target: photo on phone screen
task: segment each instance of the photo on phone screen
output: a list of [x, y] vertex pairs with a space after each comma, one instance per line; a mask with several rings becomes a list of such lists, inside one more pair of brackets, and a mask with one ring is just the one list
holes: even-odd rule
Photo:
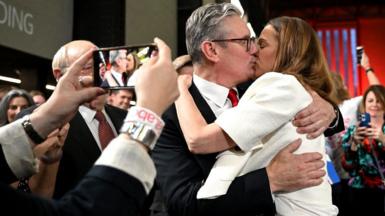
[[370, 127], [370, 114], [366, 112], [365, 113], [361, 113], [359, 116], [359, 122], [360, 122], [359, 126], [362, 127]]
[[155, 44], [146, 44], [142, 45], [124, 46], [118, 47], [102, 48], [98, 49], [93, 52], [94, 70], [94, 85], [100, 87], [107, 89], [133, 89], [135, 84], [135, 71], [144, 63], [149, 60], [153, 51], [157, 49]]

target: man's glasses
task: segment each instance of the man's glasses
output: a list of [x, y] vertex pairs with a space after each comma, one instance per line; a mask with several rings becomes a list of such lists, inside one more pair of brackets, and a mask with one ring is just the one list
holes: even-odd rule
[[242, 45], [246, 44], [246, 50], [248, 53], [251, 49], [251, 45], [255, 43], [256, 38], [255, 37], [251, 37], [249, 38], [241, 38], [225, 39], [219, 39], [211, 40], [211, 42], [234, 42], [244, 44]]

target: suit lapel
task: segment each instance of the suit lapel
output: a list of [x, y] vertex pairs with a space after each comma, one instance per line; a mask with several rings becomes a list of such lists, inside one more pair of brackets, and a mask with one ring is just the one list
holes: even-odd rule
[[[214, 113], [203, 97], [193, 82], [189, 90], [199, 110], [206, 121], [207, 123], [211, 123], [215, 121], [216, 117]], [[202, 169], [203, 172], [206, 177], [209, 173], [216, 160], [216, 157], [217, 153], [213, 153], [211, 154], [195, 154], [194, 156]]]
[[[78, 148], [81, 148], [84, 152], [88, 158], [92, 159], [92, 161], [95, 161], [99, 156], [101, 152], [101, 151], [96, 142], [92, 134], [85, 121], [79, 112], [78, 111], [74, 118], [70, 121], [70, 127], [71, 133], [73, 136], [72, 135], [72, 139], [77, 140], [77, 142], [72, 142], [68, 144], [72, 145], [78, 145]], [[83, 143], [86, 139], [87, 143]], [[73, 149], [77, 147], [73, 146]]]
[[189, 90], [197, 106], [207, 123], [211, 123], [215, 121], [216, 119], [216, 117], [214, 113], [203, 97], [200, 93], [198, 89], [195, 85], [193, 82]]
[[120, 109], [115, 107], [109, 106], [111, 105], [106, 105], [105, 108], [106, 113], [107, 113], [111, 120], [118, 135], [119, 133], [119, 131], [127, 114], [127, 111], [125, 110]]

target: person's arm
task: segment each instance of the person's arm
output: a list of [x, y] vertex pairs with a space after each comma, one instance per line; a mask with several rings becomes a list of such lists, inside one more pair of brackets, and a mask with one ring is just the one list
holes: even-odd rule
[[164, 198], [168, 211], [170, 215], [188, 216], [199, 215], [257, 215], [263, 213], [267, 215], [273, 215], [275, 208], [272, 198], [266, 171], [265, 169], [258, 170], [237, 178], [233, 182], [226, 196], [223, 196], [216, 199], [210, 199], [200, 200], [196, 199], [197, 193], [215, 161], [215, 155], [194, 155], [189, 151], [180, 128], [178, 122], [175, 106], [171, 106], [162, 117], [165, 122], [165, 127], [151, 155], [155, 163], [157, 171], [157, 176], [156, 181]]
[[301, 134], [309, 134], [306, 136], [310, 139], [317, 137], [323, 133], [327, 136], [330, 136], [340, 131], [344, 130], [343, 119], [341, 114], [337, 106], [335, 106], [322, 98], [315, 92], [312, 92], [313, 102], [306, 108], [300, 112], [296, 115], [293, 121], [293, 125], [297, 127], [297, 132]]
[[[76, 188], [57, 201], [51, 201], [26, 195], [12, 190], [0, 183], [1, 194], [8, 198], [1, 204], [5, 205], [4, 210], [8, 210], [18, 215], [20, 213], [38, 215], [137, 215], [148, 191], [152, 186], [155, 175], [154, 166], [148, 154], [148, 140], [141, 141], [131, 133], [126, 131], [113, 140], [104, 151], [93, 167]], [[155, 114], [154, 118], [159, 118], [159, 116], [178, 96], [176, 85], [176, 73], [171, 64], [171, 58], [170, 49], [161, 41], [155, 38], [155, 42], [158, 46], [159, 54], [153, 56], [143, 67], [137, 85], [138, 99], [138, 105], [145, 109], [151, 109]], [[35, 115], [32, 125], [39, 134], [43, 135], [46, 130], [42, 127], [46, 124], [50, 125], [58, 125], [62, 120], [55, 117], [69, 118], [73, 110], [70, 108], [76, 108], [81, 100], [71, 100], [70, 95], [65, 94], [61, 101], [54, 97], [46, 109], [41, 109], [30, 115]], [[54, 120], [45, 120], [40, 119], [49, 108], [60, 107], [63, 103], [69, 106], [62, 110], [54, 112]], [[81, 72], [81, 67], [91, 56], [89, 52], [80, 58], [75, 64], [79, 63], [79, 67], [71, 67], [65, 76], [75, 71]], [[75, 99], [78, 92], [72, 88], [66, 88], [59, 84], [54, 93], [61, 90], [70, 91]], [[23, 203], [23, 208], [13, 208], [18, 204]], [[98, 94], [95, 92], [89, 99], [93, 98]], [[152, 88], [149, 88], [146, 82], [150, 82]], [[125, 119], [129, 121], [138, 119]]]
[[[32, 149], [34, 146], [30, 142], [23, 129], [22, 124], [23, 118], [15, 121], [0, 128], [0, 140], [2, 152], [4, 156], [4, 161], [1, 165], [2, 169], [2, 173], [9, 173], [8, 175], [3, 174], [0, 178], [4, 183], [11, 183], [19, 179], [24, 177], [28, 177], [34, 174], [38, 171], [38, 162], [33, 153]], [[11, 171], [10, 173], [6, 170]]]
[[[220, 115], [215, 123], [207, 124], [200, 113], [187, 89], [191, 82], [191, 77], [187, 76], [178, 78], [178, 82], [180, 91], [180, 96], [176, 102], [176, 107], [180, 124], [184, 135], [190, 150], [194, 153], [211, 153], [225, 150], [235, 146], [235, 142], [243, 151], [248, 151], [261, 141], [264, 137], [285, 123], [291, 120], [298, 111], [303, 109], [311, 102], [311, 98], [301, 84], [292, 76], [275, 73], [267, 73], [256, 80], [250, 87], [248, 92], [247, 99], [243, 100], [238, 106], [225, 111]], [[263, 127], [256, 127], [255, 122], [264, 122]], [[284, 99], [290, 103], [284, 104]]]
[[370, 86], [371, 85], [379, 85], [381, 84], [373, 69], [370, 64], [369, 58], [365, 52], [364, 50], [362, 54], [361, 62], [358, 63], [363, 67], [364, 71], [365, 69], [366, 75]]
[[320, 184], [325, 173], [323, 170], [324, 164], [322, 160], [322, 155], [318, 153], [292, 154], [301, 145], [299, 140], [292, 143], [278, 153], [267, 168], [260, 169], [239, 177], [235, 178], [228, 190], [227, 194], [216, 199], [196, 199], [197, 194], [215, 161], [215, 155], [211, 154], [207, 155], [194, 155], [189, 151], [180, 128], [178, 122], [175, 106], [172, 106], [163, 116], [166, 125], [151, 155], [155, 163], [157, 171], [157, 176], [156, 181], [164, 198], [170, 215], [178, 215], [182, 216], [191, 215], [256, 215], [261, 214], [270, 215], [274, 214], [275, 208], [271, 193], [273, 192], [284, 191], [291, 191]]
[[356, 139], [354, 138], [356, 129], [357, 129], [356, 126], [350, 126], [347, 130], [342, 139], [342, 147], [344, 152], [341, 163], [343, 168], [352, 175], [355, 170], [357, 165], [356, 163], [356, 159], [358, 155], [357, 151], [360, 144], [358, 144], [362, 141], [361, 136], [356, 135]]
[[180, 95], [176, 101], [175, 104], [180, 125], [185, 139], [190, 151], [196, 154], [203, 154], [219, 152], [225, 150], [230, 149], [236, 145], [216, 123], [207, 124], [205, 120], [199, 111], [191, 95], [188, 90], [189, 86], [191, 86], [192, 79], [192, 75], [179, 75], [178, 80], [178, 86]]
[[68, 123], [60, 129], [53, 131], [44, 142], [38, 145], [34, 149], [34, 154], [39, 160], [39, 172], [31, 177], [29, 181], [29, 185], [33, 193], [48, 198], [52, 197], [55, 188], [57, 172], [59, 167], [60, 161], [62, 154], [62, 148], [65, 142], [68, 133], [69, 127]]

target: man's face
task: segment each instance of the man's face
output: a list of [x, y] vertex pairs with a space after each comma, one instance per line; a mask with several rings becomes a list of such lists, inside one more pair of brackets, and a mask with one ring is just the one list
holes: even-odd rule
[[126, 50], [119, 50], [119, 55], [116, 60], [117, 68], [116, 67], [118, 73], [119, 72], [126, 72], [128, 66], [128, 62], [127, 57]]
[[[88, 42], [80, 41], [82, 42], [73, 42], [68, 45], [67, 50], [68, 64], [69, 66], [74, 62], [81, 56], [89, 50], [95, 46], [92, 43]], [[106, 102], [107, 94], [105, 94], [95, 98], [95, 99], [88, 103], [83, 104], [85, 105], [92, 109], [97, 110], [102, 110]], [[93, 59], [91, 58], [83, 67], [82, 71], [81, 72], [81, 76], [92, 76], [93, 74], [94, 67], [93, 66]]]
[[[250, 43], [249, 47], [247, 47], [247, 40], [238, 40], [234, 41], [226, 41], [226, 47], [216, 46], [216, 50], [220, 59], [218, 62], [219, 70], [223, 72], [220, 74], [225, 76], [227, 80], [231, 80], [233, 83], [230, 85], [234, 86], [250, 79], [255, 78], [255, 70], [256, 56], [255, 58], [256, 47], [254, 43]], [[221, 25], [223, 29], [228, 34], [223, 38], [217, 38], [220, 39], [245, 39], [250, 38], [250, 33], [248, 28], [245, 22], [238, 16], [232, 16], [225, 18]]]
[[133, 54], [129, 54], [128, 56], [127, 54], [127, 71], [132, 72], [133, 72], [135, 68], [134, 69], [135, 65], [135, 62]]
[[129, 90], [119, 90], [119, 92], [110, 96], [111, 101], [111, 105], [127, 110], [130, 106], [130, 101], [132, 101], [134, 96], [133, 92]]

